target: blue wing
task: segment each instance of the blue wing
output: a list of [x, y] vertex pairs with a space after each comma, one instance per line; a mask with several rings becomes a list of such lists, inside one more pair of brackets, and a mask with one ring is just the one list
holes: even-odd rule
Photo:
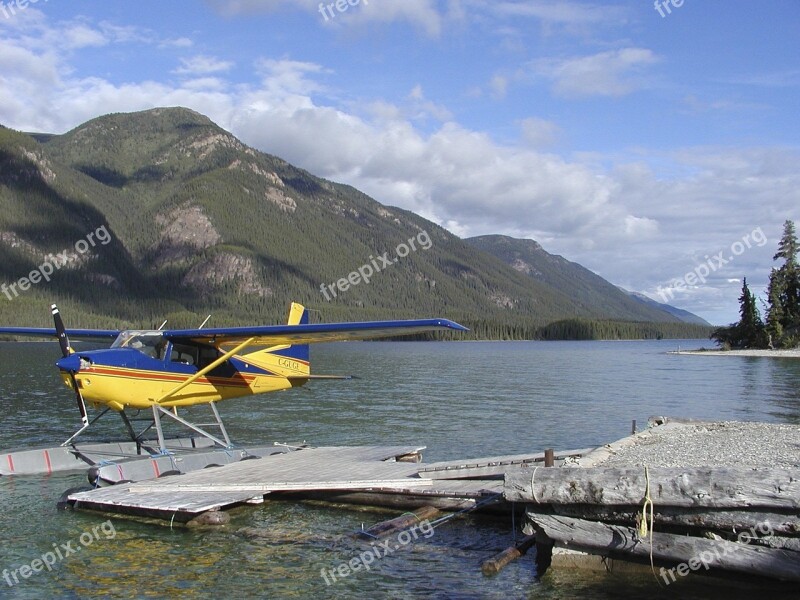
[[[0, 327], [0, 334], [30, 337], [46, 337], [59, 338], [55, 328], [33, 328], [11, 327]], [[69, 338], [81, 339], [112, 340], [118, 336], [120, 331], [114, 330], [74, 329], [67, 329], [66, 332]]]
[[206, 329], [167, 330], [163, 332], [164, 337], [173, 341], [190, 341], [223, 345], [242, 342], [255, 337], [254, 345], [290, 345], [326, 342], [366, 340], [387, 337], [410, 335], [433, 331], [469, 331], [464, 326], [446, 319], [422, 319], [420, 320], [409, 320], [289, 325]]

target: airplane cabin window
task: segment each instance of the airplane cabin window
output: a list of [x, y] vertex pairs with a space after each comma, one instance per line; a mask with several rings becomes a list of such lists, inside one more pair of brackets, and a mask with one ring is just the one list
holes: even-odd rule
[[176, 362], [194, 366], [198, 365], [198, 348], [192, 346], [180, 345], [174, 345], [172, 351], [170, 359], [171, 362]]

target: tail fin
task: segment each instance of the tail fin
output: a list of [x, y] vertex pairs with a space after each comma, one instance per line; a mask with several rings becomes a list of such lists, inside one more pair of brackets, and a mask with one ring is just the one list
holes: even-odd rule
[[[243, 355], [246, 361], [277, 374], [290, 378], [307, 379], [310, 374], [310, 357], [308, 344], [301, 345], [287, 345], [275, 346]], [[292, 325], [300, 325], [309, 323], [308, 311], [301, 305], [297, 303], [292, 303], [287, 324]]]
[[[309, 323], [309, 314], [306, 308], [300, 304], [293, 302], [291, 305], [287, 325], [304, 325]], [[288, 347], [291, 352], [291, 357], [303, 361], [308, 365], [310, 357], [308, 344], [296, 345]]]

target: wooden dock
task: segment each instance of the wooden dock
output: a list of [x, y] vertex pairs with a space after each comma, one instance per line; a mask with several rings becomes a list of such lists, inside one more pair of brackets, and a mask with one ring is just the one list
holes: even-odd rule
[[[417, 446], [366, 446], [309, 448], [138, 483], [127, 483], [69, 495], [68, 500], [75, 508], [164, 519], [179, 523], [188, 522], [204, 513], [224, 510], [247, 503], [261, 503], [266, 495], [291, 493], [312, 498], [327, 497], [334, 500], [412, 508], [427, 505], [453, 509], [468, 507], [493, 496], [500, 500], [505, 473], [509, 469], [543, 464], [545, 454], [519, 455], [434, 463], [427, 465], [407, 461], [416, 459], [424, 448]], [[583, 451], [571, 451], [555, 454], [558, 459], [580, 455]]]

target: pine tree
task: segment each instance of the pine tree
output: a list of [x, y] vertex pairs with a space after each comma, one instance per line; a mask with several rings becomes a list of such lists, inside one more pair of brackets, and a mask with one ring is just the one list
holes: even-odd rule
[[740, 305], [740, 315], [741, 319], [736, 327], [738, 336], [738, 346], [742, 348], [760, 348], [765, 346], [765, 335], [764, 326], [757, 306], [755, 297], [748, 287], [745, 277], [743, 281], [742, 293], [739, 299]]
[[[778, 252], [774, 255], [773, 260], [783, 259], [783, 264], [778, 269], [773, 271], [769, 285], [778, 289], [777, 296], [780, 302], [781, 325], [784, 331], [800, 325], [800, 267], [798, 267], [798, 243], [794, 223], [788, 219], [784, 224], [783, 234], [778, 247]], [[775, 306], [770, 298], [770, 309]]]
[[781, 347], [784, 334], [783, 324], [785, 317], [782, 298], [784, 293], [782, 285], [782, 278], [778, 275], [778, 271], [774, 267], [771, 271], [768, 289], [767, 288], [768, 302], [766, 314], [766, 324], [765, 329], [769, 339], [769, 345], [772, 347]]
[[746, 278], [743, 281], [742, 292], [739, 298], [740, 308], [740, 321], [729, 326], [718, 328], [709, 336], [725, 349], [760, 348], [766, 347], [768, 343], [766, 331], [758, 310], [755, 297], [749, 289]]

